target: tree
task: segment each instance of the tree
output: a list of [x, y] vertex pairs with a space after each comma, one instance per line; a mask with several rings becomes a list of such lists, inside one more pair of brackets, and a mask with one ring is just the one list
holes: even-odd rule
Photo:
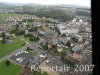
[[34, 42], [37, 42], [41, 39], [37, 36], [34, 36], [33, 39]]
[[78, 63], [77, 61], [69, 57], [66, 57], [65, 55], [64, 60], [65, 64], [67, 64], [71, 66], [72, 67], [76, 67], [74, 65]]
[[10, 61], [8, 60], [7, 59], [5, 63], [7, 67], [8, 66], [10, 65]]
[[25, 42], [21, 45], [24, 46], [25, 46]]
[[78, 42], [78, 39], [74, 37], [71, 38], [72, 42]]
[[41, 39], [37, 36], [36, 38], [38, 42], [40, 40]]
[[63, 37], [66, 37], [66, 34], [62, 34]]
[[39, 29], [36, 27], [34, 27], [33, 30], [36, 31]]
[[19, 26], [18, 23], [15, 27], [15, 31], [18, 31]]
[[18, 30], [17, 32], [16, 30], [16, 35], [24, 35], [25, 33], [25, 31], [23, 30]]
[[16, 26], [17, 30], [19, 27], [18, 23]]
[[16, 30], [14, 29], [12, 30], [10, 30], [11, 35], [12, 34], [16, 33]]
[[5, 39], [2, 39], [1, 42], [3, 44], [6, 42]]
[[24, 35], [25, 39], [26, 38], [30, 36], [27, 34]]
[[44, 48], [42, 49], [48, 50], [48, 45], [46, 44], [42, 46]]
[[63, 61], [66, 54], [63, 50], [60, 54], [60, 57], [62, 61]]
[[27, 25], [27, 30], [30, 26], [31, 25]]
[[3, 37], [1, 41], [2, 44], [6, 43], [5, 42], [5, 32], [2, 32], [2, 37]]
[[29, 22], [33, 22], [35, 20], [31, 19], [26, 20]]
[[35, 42], [37, 42], [37, 39], [34, 35], [33, 40]]
[[27, 31], [32, 32], [35, 30], [32, 28], [31, 28]]
[[27, 46], [27, 50], [30, 50], [29, 46], [28, 48]]
[[33, 75], [48, 75], [48, 73], [43, 71], [40, 69], [38, 70], [40, 71], [35, 71], [34, 70]]
[[88, 75], [93, 75], [93, 73], [91, 72], [89, 72]]
[[2, 36], [4, 40], [5, 37], [5, 32], [2, 32]]
[[33, 35], [29, 34], [25, 34], [24, 36], [25, 38], [30, 37], [35, 37]]
[[32, 43], [34, 40], [31, 36], [29, 39]]
[[71, 46], [71, 43], [69, 41], [65, 44], [69, 47]]

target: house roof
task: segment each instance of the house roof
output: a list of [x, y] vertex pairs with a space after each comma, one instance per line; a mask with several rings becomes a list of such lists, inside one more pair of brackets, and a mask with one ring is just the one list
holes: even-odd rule
[[79, 51], [83, 49], [84, 48], [80, 45], [77, 45], [73, 47], [72, 50], [73, 51]]
[[52, 38], [52, 43], [53, 45], [62, 44], [62, 41], [59, 39], [58, 38], [54, 38], [53, 40]]
[[74, 59], [77, 59], [75, 60], [81, 61], [82, 59], [82, 55], [81, 54], [73, 53], [71, 57]]

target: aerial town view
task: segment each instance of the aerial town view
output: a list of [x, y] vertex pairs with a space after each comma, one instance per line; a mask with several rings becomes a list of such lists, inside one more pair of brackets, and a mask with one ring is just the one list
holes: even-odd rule
[[84, 0], [83, 2], [80, 0], [29, 0], [0, 0], [0, 75], [93, 75], [93, 70], [94, 66], [92, 63], [92, 38], [91, 9], [91, 4], [90, 0]]

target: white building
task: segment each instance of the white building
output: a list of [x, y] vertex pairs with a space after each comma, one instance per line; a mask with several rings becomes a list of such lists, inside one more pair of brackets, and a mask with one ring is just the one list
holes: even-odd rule
[[25, 30], [25, 34], [28, 34], [28, 30]]
[[79, 31], [79, 29], [77, 28], [72, 27], [70, 28], [62, 24], [58, 24], [57, 27], [59, 30], [62, 36], [62, 34], [70, 33], [68, 34], [73, 33], [78, 33]]
[[91, 32], [92, 31], [91, 28], [86, 28], [86, 29], [87, 32]]

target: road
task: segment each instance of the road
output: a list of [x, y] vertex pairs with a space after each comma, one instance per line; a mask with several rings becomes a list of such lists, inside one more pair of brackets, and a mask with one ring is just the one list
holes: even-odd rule
[[[62, 62], [58, 57], [54, 56], [47, 52], [45, 52], [46, 56], [46, 59], [50, 61], [50, 63], [48, 63], [48, 66], [52, 67], [56, 65], [57, 66], [62, 66], [62, 68], [65, 64], [62, 63]], [[39, 48], [36, 44], [32, 43], [31, 44], [31, 48], [32, 48], [37, 52], [39, 53], [37, 54], [41, 54], [44, 53], [45, 50]]]
[[9, 58], [14, 55], [20, 51], [22, 51], [26, 49], [27, 47], [28, 45], [29, 47], [29, 43], [25, 43], [27, 44], [23, 47], [14, 51], [11, 53], [1, 58], [0, 57], [0, 62], [4, 61], [4, 60]]
[[[0, 59], [0, 62], [6, 59], [8, 59], [12, 62], [13, 62], [21, 66], [24, 66], [22, 65], [21, 65], [12, 60], [9, 59], [11, 57], [20, 51], [26, 50], [27, 47], [30, 47], [38, 53], [39, 56], [40, 54], [44, 53], [45, 50], [39, 48], [37, 44], [36, 43], [32, 43], [26, 42], [26, 45], [23, 47], [15, 51], [14, 51], [8, 55]], [[64, 65], [61, 60], [57, 57], [53, 56], [49, 53], [46, 52], [45, 55], [46, 53], [46, 59], [50, 60], [50, 63], [47, 65], [51, 66], [55, 66], [55, 65], [59, 66], [63, 66]], [[88, 59], [87, 58], [84, 62], [80, 63], [84, 65], [87, 64], [91, 64], [92, 61], [90, 60], [92, 59], [90, 55]], [[72, 74], [69, 72], [66, 74], [71, 75], [78, 75], [76, 74], [81, 75], [86, 75], [87, 72], [80, 72], [82, 73], [76, 72], [78, 73], [73, 72]], [[37, 58], [35, 60], [34, 58], [34, 63], [38, 63], [40, 62], [36, 62], [39, 61], [39, 59], [37, 59], [39, 57], [35, 57]], [[36, 60], [37, 60], [38, 61], [36, 61]]]
[[[50, 53], [46, 52], [45, 51], [46, 57], [47, 59], [52, 60], [50, 61], [57, 60], [54, 62], [61, 64], [63, 62], [58, 58], [56, 57], [51, 55]], [[31, 48], [32, 48], [37, 52], [39, 53], [37, 54], [41, 54], [44, 53], [45, 50], [39, 48], [36, 44], [32, 43], [31, 46], [32, 44]]]
[[[83, 66], [88, 65], [92, 65], [92, 56], [91, 55], [86, 57], [88, 58], [83, 61], [81, 61], [83, 62], [77, 65], [85, 65]], [[88, 72], [89, 71], [78, 72], [80, 71], [76, 72], [74, 71], [75, 69], [74, 67], [74, 70], [70, 71], [67, 72], [68, 75], [89, 75], [87, 74]]]
[[25, 65], [19, 64], [15, 61], [8, 58], [9, 61], [18, 65], [22, 67], [25, 67]]
[[[51, 61], [50, 62], [48, 65], [51, 66], [56, 66], [54, 65], [60, 66], [64, 65], [60, 59], [54, 56], [53, 56], [49, 53], [45, 53], [47, 57], [46, 58]], [[92, 63], [92, 56], [91, 55], [87, 56], [87, 60], [86, 58], [81, 64], [83, 65], [90, 64]], [[37, 45], [33, 43], [31, 43], [33, 49], [37, 51], [39, 55], [40, 54], [45, 52], [44, 51], [43, 49], [39, 49]], [[71, 75], [87, 75], [87, 72], [85, 71], [83, 72], [73, 72], [72, 74], [69, 72], [66, 74]]]

